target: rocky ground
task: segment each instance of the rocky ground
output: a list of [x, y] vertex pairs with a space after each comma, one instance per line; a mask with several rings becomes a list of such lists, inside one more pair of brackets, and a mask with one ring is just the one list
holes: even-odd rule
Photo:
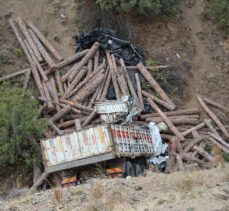
[[[201, 211], [207, 210], [216, 211], [229, 211], [229, 165], [223, 168], [220, 167], [209, 170], [196, 170], [184, 172], [177, 172], [170, 174], [155, 173], [149, 171], [143, 176], [136, 178], [130, 178], [124, 179], [120, 178], [110, 179], [100, 179], [96, 178], [87, 180], [84, 184], [74, 187], [62, 189], [54, 189], [43, 192], [29, 194], [11, 199], [0, 200], [0, 210], [12, 210], [16, 211], [33, 210], [49, 211], [53, 210], [84, 210], [88, 211], [103, 210], [131, 211], [133, 210], [146, 211], [161, 210], [192, 211], [196, 210]], [[20, 192], [26, 194], [25, 189]]]

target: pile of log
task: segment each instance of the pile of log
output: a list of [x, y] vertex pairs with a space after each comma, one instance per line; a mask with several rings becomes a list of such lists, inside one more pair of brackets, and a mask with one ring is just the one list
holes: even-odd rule
[[[17, 17], [16, 20], [10, 19], [10, 25], [27, 58], [30, 68], [15, 74], [13, 77], [27, 72], [24, 87], [26, 90], [31, 73], [34, 80], [38, 93], [38, 99], [40, 103], [39, 115], [48, 117], [51, 129], [47, 132], [46, 136], [49, 137], [57, 135], [61, 135], [93, 126], [102, 123], [93, 108], [93, 103], [97, 101], [101, 102], [106, 101], [109, 87], [113, 85], [116, 99], [120, 99], [124, 95], [130, 95], [134, 96], [136, 102], [136, 106], [143, 111], [141, 115], [134, 118], [133, 124], [146, 125], [152, 121], [158, 123], [164, 121], [170, 130], [162, 134], [163, 139], [169, 143], [169, 153], [170, 157], [167, 164], [167, 171], [177, 170], [183, 170], [187, 164], [194, 163], [201, 167], [207, 168], [217, 155], [214, 151], [214, 145], [224, 152], [229, 153], [229, 144], [228, 142], [229, 134], [226, 128], [216, 115], [209, 107], [209, 105], [216, 107], [228, 113], [228, 108], [212, 101], [206, 98], [197, 97], [197, 102], [210, 118], [200, 122], [200, 111], [198, 108], [184, 109], [177, 109], [176, 106], [146, 68], [141, 62], [134, 66], [129, 66], [124, 62], [123, 58], [117, 58], [113, 53], [101, 48], [100, 44], [96, 42], [88, 49], [83, 50], [74, 54], [68, 58], [63, 58], [47, 39], [32, 22], [24, 22], [21, 17]], [[151, 86], [151, 91], [142, 89], [141, 77]], [[144, 103], [148, 103], [152, 109], [153, 113], [147, 113], [144, 109]], [[129, 73], [135, 69], [135, 79], [131, 78]], [[6, 76], [4, 80], [11, 78], [11, 76]]]

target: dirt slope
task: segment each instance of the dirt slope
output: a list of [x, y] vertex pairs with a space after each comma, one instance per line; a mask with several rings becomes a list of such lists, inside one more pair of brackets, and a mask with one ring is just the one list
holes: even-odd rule
[[204, 171], [182, 172], [177, 172], [169, 175], [149, 172], [145, 177], [132, 178], [128, 179], [90, 179], [86, 184], [75, 187], [59, 190], [57, 189], [33, 194], [16, 198], [11, 201], [4, 201], [0, 202], [0, 210], [16, 210], [14, 211], [35, 210], [47, 211], [56, 210], [82, 210], [91, 211], [100, 210], [131, 211], [135, 210], [144, 211], [164, 210], [185, 211], [229, 211], [229, 165], [224, 168], [218, 168]]

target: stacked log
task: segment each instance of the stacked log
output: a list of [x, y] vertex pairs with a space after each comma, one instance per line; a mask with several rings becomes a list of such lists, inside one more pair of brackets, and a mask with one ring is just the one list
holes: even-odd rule
[[[229, 112], [228, 108], [205, 97], [197, 96], [197, 101], [202, 109], [210, 118], [201, 121], [200, 115], [201, 111], [197, 108], [192, 108], [178, 109], [174, 103], [160, 85], [153, 77], [148, 69], [141, 62], [135, 66], [129, 66], [124, 62], [123, 58], [116, 58], [113, 52], [101, 48], [99, 43], [95, 42], [90, 48], [75, 53], [68, 58], [64, 58], [52, 45], [36, 26], [31, 22], [25, 22], [19, 16], [16, 20], [10, 19], [10, 24], [15, 35], [25, 54], [29, 64], [30, 68], [15, 73], [1, 78], [0, 81], [4, 81], [22, 74], [26, 73], [24, 88], [27, 88], [31, 72], [38, 91], [38, 98], [41, 104], [42, 111], [42, 115], [49, 119], [50, 127], [51, 132], [46, 134], [61, 135], [90, 127], [93, 125], [101, 124], [101, 120], [93, 109], [93, 103], [97, 101], [102, 102], [108, 100], [109, 93], [109, 89], [113, 87], [116, 99], [119, 100], [125, 95], [132, 95], [135, 99], [135, 106], [142, 111], [142, 114], [134, 118], [133, 124], [137, 124], [141, 126], [146, 126], [150, 122], [165, 122], [170, 130], [161, 132], [161, 136], [169, 145], [169, 153], [170, 157], [166, 169], [169, 172], [175, 170], [184, 170], [188, 164], [195, 163], [202, 168], [208, 167], [214, 160], [217, 155], [214, 154], [213, 148], [218, 147], [222, 152], [229, 153], [229, 145], [228, 141], [229, 135], [227, 128], [220, 119], [213, 111], [210, 106], [217, 108], [224, 112]], [[143, 84], [141, 79], [145, 80], [150, 85], [150, 89], [143, 90]], [[146, 111], [144, 106], [147, 102], [152, 109], [151, 112]], [[135, 77], [130, 77], [131, 70]]]

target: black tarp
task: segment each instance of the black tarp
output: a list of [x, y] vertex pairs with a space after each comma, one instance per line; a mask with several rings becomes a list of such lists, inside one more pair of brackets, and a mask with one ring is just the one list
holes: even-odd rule
[[129, 65], [135, 65], [142, 61], [143, 59], [143, 54], [128, 41], [120, 39], [116, 32], [110, 29], [106, 28], [98, 28], [86, 33], [82, 33], [82, 34], [78, 36], [74, 36], [75, 41], [77, 49], [76, 50], [77, 52], [86, 49], [90, 48], [94, 43], [95, 42], [99, 42], [101, 46], [102, 49], [107, 50], [114, 54], [115, 56], [119, 58], [123, 58], [124, 62]]

